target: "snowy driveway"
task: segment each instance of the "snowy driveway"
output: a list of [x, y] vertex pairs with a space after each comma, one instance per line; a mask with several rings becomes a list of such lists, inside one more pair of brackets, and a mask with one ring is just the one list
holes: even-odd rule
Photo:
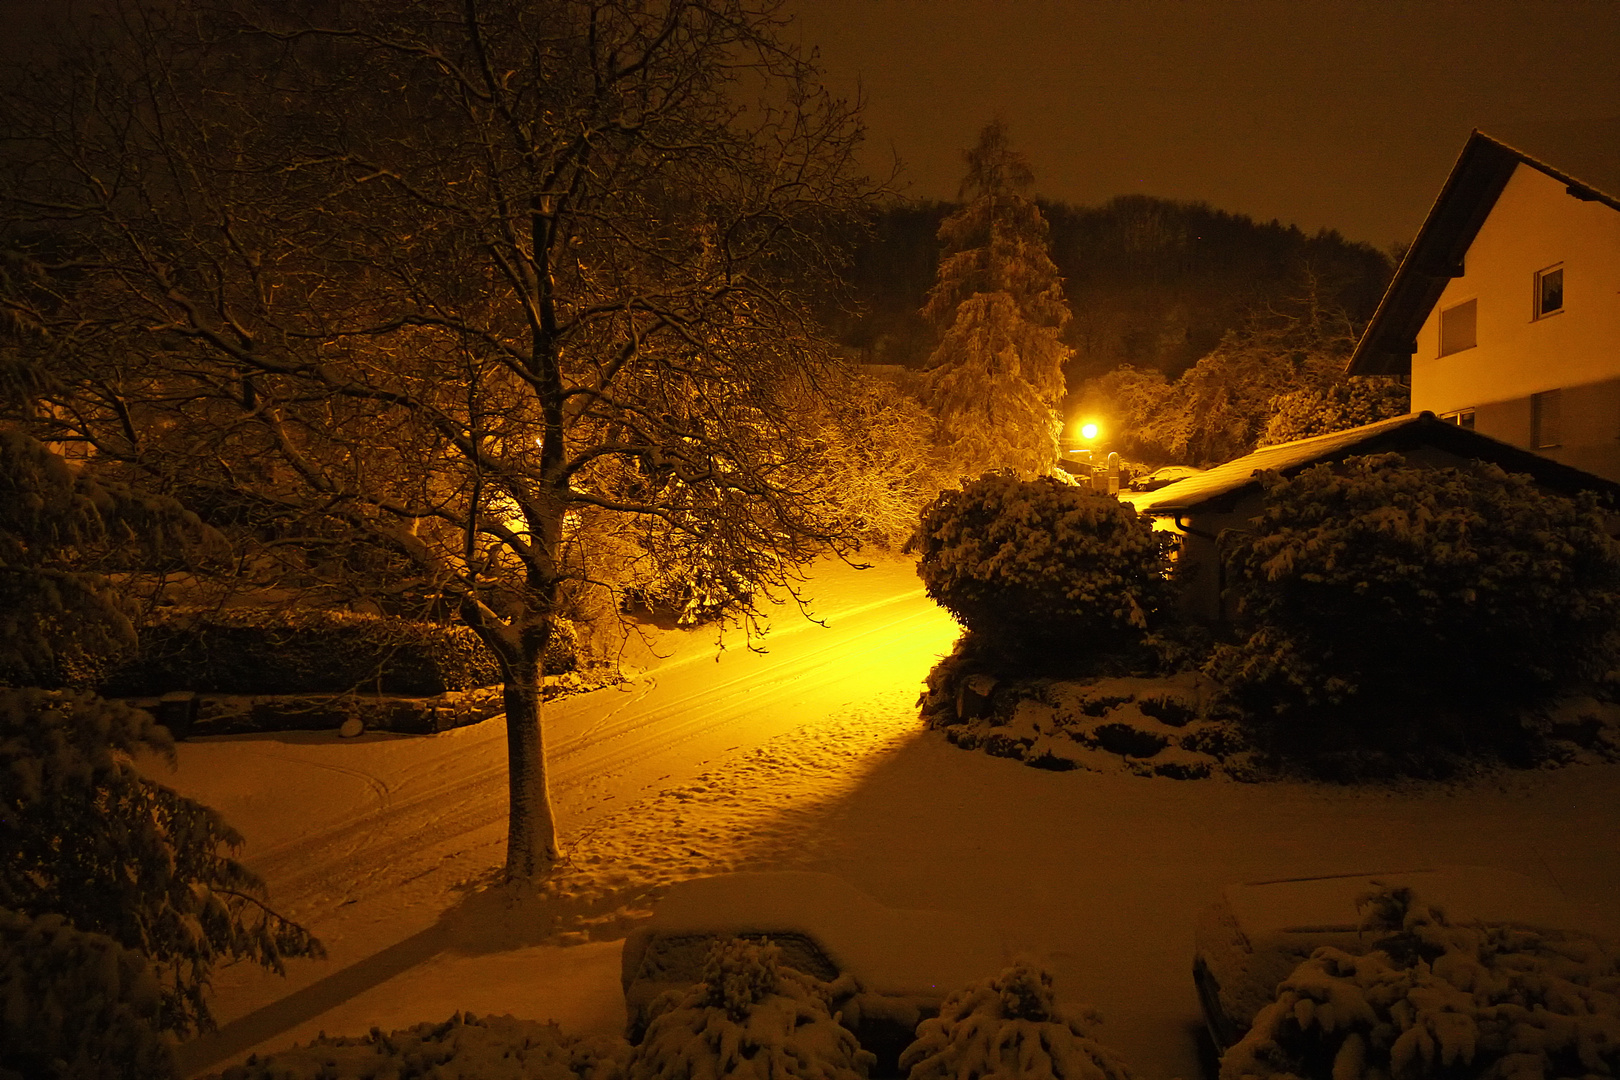
[[[860, 582], [839, 581], [829, 631], [808, 627], [779, 636], [769, 656], [673, 657], [647, 692], [600, 691], [554, 711], [558, 798], [578, 913], [572, 929], [536, 918], [537, 907], [497, 910], [460, 896], [454, 884], [500, 862], [504, 801], [498, 724], [425, 738], [225, 740], [183, 746], [182, 788], [223, 801], [254, 842], [249, 861], [269, 875], [274, 897], [326, 938], [333, 960], [297, 964], [286, 981], [239, 969], [217, 979], [225, 1040], [196, 1044], [187, 1060], [199, 1066], [312, 1037], [443, 1018], [459, 1007], [560, 1020], [567, 1028], [611, 1032], [621, 1023], [617, 941], [634, 915], [637, 887], [740, 868], [797, 867], [834, 871], [891, 907], [955, 909], [996, 928], [1012, 946], [1044, 954], [1059, 972], [1059, 991], [1103, 1011], [1103, 1035], [1146, 1080], [1196, 1076], [1193, 1035], [1200, 1021], [1190, 971], [1195, 913], [1222, 883], [1464, 862], [1517, 870], [1558, 889], [1578, 908], [1620, 934], [1620, 766], [1515, 774], [1469, 788], [1361, 792], [1309, 785], [1250, 785], [1049, 772], [955, 748], [919, 728], [912, 705], [919, 681], [953, 636], [952, 626], [919, 595], [906, 567], [887, 566]], [[312, 764], [258, 795], [221, 780], [259, 760], [254, 750], [306, 757]]]

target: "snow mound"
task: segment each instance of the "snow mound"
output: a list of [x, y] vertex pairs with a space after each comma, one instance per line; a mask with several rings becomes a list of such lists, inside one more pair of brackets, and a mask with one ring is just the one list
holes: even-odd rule
[[707, 961], [704, 980], [683, 993], [671, 991], [657, 1002], [645, 1039], [632, 1051], [626, 1070], [626, 1080], [693, 1080], [697, 1078], [737, 1077], [758, 1080], [864, 1080], [874, 1060], [829, 1010], [827, 985], [779, 962], [779, 950], [773, 945], [732, 938], [716, 944]]
[[911, 1080], [1129, 1080], [1131, 1073], [1116, 1054], [1091, 1038], [1098, 1017], [1091, 1011], [1067, 1012], [1056, 1004], [1051, 973], [1022, 958], [995, 977], [951, 994], [938, 1015], [919, 1024], [916, 1041], [901, 1054], [900, 1065]]
[[444, 1023], [424, 1023], [384, 1034], [374, 1027], [369, 1035], [357, 1038], [322, 1036], [310, 1044], [259, 1057], [215, 1075], [214, 1080], [393, 1080], [408, 1076], [447, 1080], [622, 1080], [626, 1046], [607, 1040], [586, 1040], [564, 1034], [556, 1024], [516, 1019], [509, 1015], [479, 1018], [469, 1014], [456, 1014]]

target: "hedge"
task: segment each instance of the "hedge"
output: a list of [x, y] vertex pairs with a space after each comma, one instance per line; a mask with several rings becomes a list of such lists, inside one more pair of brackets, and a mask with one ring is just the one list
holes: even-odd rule
[[[203, 612], [177, 610], [142, 628], [138, 656], [107, 679], [103, 692], [114, 695], [153, 695], [178, 690], [232, 694], [342, 693], [357, 690], [408, 696], [427, 696], [497, 684], [502, 679], [495, 659], [469, 628], [333, 610], [237, 608]], [[544, 665], [548, 674], [573, 670], [576, 665], [576, 640], [570, 624], [559, 624]]]

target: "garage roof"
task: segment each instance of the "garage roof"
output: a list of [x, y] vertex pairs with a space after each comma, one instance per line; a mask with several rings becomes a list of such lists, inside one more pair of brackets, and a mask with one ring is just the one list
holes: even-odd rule
[[1121, 493], [1121, 499], [1154, 516], [1176, 516], [1202, 510], [1217, 512], [1227, 509], [1247, 490], [1259, 486], [1258, 473], [1265, 471], [1292, 473], [1314, 464], [1365, 454], [1408, 451], [1427, 446], [1463, 457], [1492, 462], [1511, 472], [1529, 474], [1546, 487], [1565, 492], [1591, 490], [1620, 499], [1619, 484], [1437, 418], [1433, 413], [1423, 411], [1347, 430], [1267, 447], [1151, 492]]

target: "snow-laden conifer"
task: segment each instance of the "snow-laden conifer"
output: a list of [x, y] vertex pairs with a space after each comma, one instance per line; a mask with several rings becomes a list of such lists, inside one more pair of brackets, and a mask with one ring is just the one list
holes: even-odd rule
[[1048, 223], [1028, 193], [1034, 182], [1026, 159], [1010, 147], [1005, 126], [998, 120], [983, 128], [977, 146], [964, 154], [969, 168], [960, 192], [965, 204], [941, 224], [939, 235], [943, 248], [937, 279], [922, 312], [941, 337], [930, 359], [925, 400], [938, 419], [945, 450], [963, 473], [974, 474], [1003, 466], [1027, 475], [1045, 472], [1055, 461], [1059, 418], [1056, 410], [1065, 393], [1063, 366], [1072, 352], [1061, 340], [1061, 331], [1071, 317], [1059, 274], [1048, 252]]
[[875, 1060], [829, 1010], [827, 985], [780, 962], [779, 950], [772, 944], [735, 939], [718, 943], [707, 961], [703, 981], [682, 994], [671, 992], [654, 1004], [652, 1018], [643, 1041], [633, 1052], [626, 1070], [627, 1080], [716, 1080], [722, 1076], [755, 1080], [863, 1080]]
[[1091, 1037], [1097, 1016], [1089, 1011], [1070, 1011], [1056, 1004], [1051, 973], [1023, 958], [993, 978], [953, 993], [944, 1003], [938, 1016], [921, 1022], [916, 1041], [901, 1054], [900, 1064], [911, 1080], [1129, 1080], [1130, 1072], [1116, 1054]]
[[134, 643], [133, 627], [105, 571], [110, 561], [121, 567], [150, 565], [210, 538], [198, 521], [170, 501], [98, 477], [88, 464], [73, 465], [22, 432], [0, 429], [0, 779], [0, 1074], [51, 1077], [164, 1075], [173, 1038], [211, 1025], [206, 996], [210, 972], [217, 963], [245, 959], [279, 970], [284, 956], [319, 954], [319, 943], [263, 905], [261, 881], [228, 855], [242, 840], [215, 812], [142, 775], [130, 761], [135, 754], [174, 757], [171, 735], [146, 712], [61, 685], [92, 681], [111, 655]]

